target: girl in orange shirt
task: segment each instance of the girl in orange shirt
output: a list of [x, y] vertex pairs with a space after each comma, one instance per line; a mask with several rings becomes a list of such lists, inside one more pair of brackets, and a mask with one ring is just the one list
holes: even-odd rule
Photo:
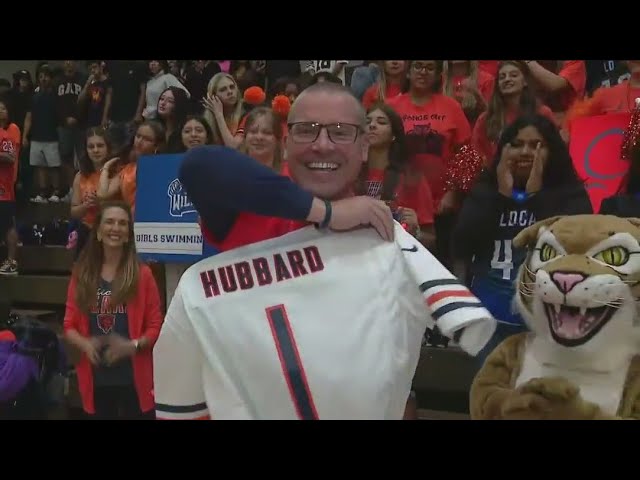
[[492, 163], [497, 149], [497, 142], [503, 130], [521, 115], [538, 113], [555, 122], [553, 112], [547, 107], [540, 104], [532, 90], [529, 72], [525, 64], [519, 61], [509, 60], [500, 62], [493, 92], [488, 106], [488, 110], [480, 115], [473, 129], [472, 138], [472, 144], [483, 157], [485, 166], [489, 167]]
[[123, 198], [135, 213], [135, 204], [137, 160], [140, 156], [162, 153], [165, 145], [165, 131], [161, 124], [156, 121], [151, 120], [144, 122], [138, 127], [131, 146], [118, 157], [113, 158], [104, 164], [100, 177], [97, 195], [100, 200]]
[[112, 150], [110, 141], [103, 127], [92, 127], [87, 130], [86, 137], [86, 149], [79, 159], [79, 171], [75, 176], [72, 189], [73, 193], [70, 213], [72, 218], [80, 220], [80, 224], [77, 230], [76, 259], [87, 242], [91, 229], [95, 223], [98, 207], [97, 191], [102, 168]]
[[370, 109], [375, 102], [383, 102], [401, 94], [406, 81], [408, 61], [404, 60], [387, 60], [380, 62], [380, 77], [377, 83], [368, 88], [363, 95], [362, 103], [366, 109]]

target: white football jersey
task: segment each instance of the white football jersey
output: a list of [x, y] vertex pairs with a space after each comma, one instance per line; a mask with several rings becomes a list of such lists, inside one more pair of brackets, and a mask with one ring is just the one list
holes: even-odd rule
[[[420, 353], [425, 328], [432, 325], [435, 318], [472, 310], [459, 325], [461, 329], [474, 320], [491, 318], [475, 298], [469, 298], [468, 290], [452, 278], [436, 279], [425, 271], [426, 281], [417, 277], [410, 264], [411, 257], [431, 255], [397, 224], [395, 242], [384, 242], [372, 228], [346, 233], [327, 232], [308, 227], [277, 238], [216, 255], [191, 266], [182, 276], [154, 349], [154, 387], [157, 419], [402, 419]], [[424, 308], [436, 304], [437, 310]]]

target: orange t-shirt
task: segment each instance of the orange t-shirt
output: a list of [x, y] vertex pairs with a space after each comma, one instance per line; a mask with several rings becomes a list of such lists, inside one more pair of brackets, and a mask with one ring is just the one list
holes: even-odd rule
[[[483, 112], [478, 119], [473, 129], [471, 142], [474, 147], [484, 158], [484, 165], [488, 167], [493, 163], [494, 157], [497, 151], [497, 143], [489, 140], [487, 136], [486, 123], [487, 112]], [[550, 108], [544, 105], [542, 105], [538, 108], [537, 113], [546, 117], [556, 124], [556, 120], [553, 113]], [[506, 123], [505, 127], [511, 124], [517, 118], [518, 112], [507, 112], [505, 119]]]
[[129, 204], [133, 215], [135, 211], [135, 198], [137, 185], [136, 181], [137, 169], [137, 163], [127, 163], [119, 173], [121, 182], [121, 195], [124, 201]]
[[19, 129], [16, 124], [11, 123], [6, 129], [0, 128], [0, 152], [5, 153], [13, 153], [15, 157], [15, 161], [11, 163], [0, 161], [0, 201], [15, 201], [15, 183], [17, 178], [21, 141], [21, 134]]
[[[80, 174], [79, 181], [80, 198], [82, 202], [88, 195], [97, 191], [100, 177], [100, 170], [87, 175]], [[94, 225], [96, 218], [98, 208], [95, 206], [89, 208], [81, 221], [89, 227]]]
[[428, 102], [419, 106], [414, 104], [409, 92], [388, 100], [388, 103], [402, 118], [406, 134], [410, 157], [416, 167], [421, 169], [432, 191], [434, 208], [436, 211], [445, 192], [445, 176], [448, 162], [455, 153], [458, 147], [468, 142], [471, 136], [471, 127], [459, 103], [454, 99], [441, 94], [433, 94]]
[[635, 99], [640, 97], [640, 88], [632, 88], [628, 80], [612, 87], [602, 87], [597, 89], [594, 93], [591, 101], [590, 110], [593, 115], [612, 113], [632, 112], [635, 108]]
[[[379, 84], [375, 83], [366, 90], [363, 96], [362, 103], [366, 110], [367, 110], [374, 104], [378, 101], [378, 92]], [[401, 87], [400, 85], [389, 83], [391, 84], [387, 84], [385, 92], [385, 99], [388, 100], [401, 94]]]
[[[430, 225], [434, 223], [434, 212], [432, 195], [427, 181], [422, 176], [419, 182], [414, 185], [408, 185], [403, 174], [395, 191], [395, 198], [394, 200], [398, 207], [404, 207], [412, 209], [415, 211], [420, 225]], [[379, 199], [382, 192], [384, 177], [384, 170], [380, 169], [369, 169], [367, 173], [366, 190], [367, 195]]]

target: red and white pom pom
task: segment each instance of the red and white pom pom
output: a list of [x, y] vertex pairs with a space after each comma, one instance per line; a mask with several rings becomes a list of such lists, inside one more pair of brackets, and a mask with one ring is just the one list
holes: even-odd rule
[[635, 98], [635, 108], [633, 112], [628, 126], [624, 133], [621, 151], [621, 157], [625, 160], [630, 160], [632, 155], [633, 150], [640, 147], [638, 144], [640, 132], [640, 98]]
[[483, 159], [481, 154], [473, 147], [467, 144], [460, 148], [451, 160], [448, 165], [445, 183], [448, 191], [459, 191], [465, 193], [470, 191], [478, 175], [481, 171], [483, 167]]

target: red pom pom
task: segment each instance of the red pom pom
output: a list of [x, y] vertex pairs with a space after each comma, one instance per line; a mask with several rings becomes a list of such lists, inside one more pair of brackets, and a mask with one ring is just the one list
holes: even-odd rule
[[291, 103], [288, 97], [284, 95], [276, 95], [272, 101], [272, 110], [278, 115], [285, 118], [287, 117], [291, 107]]
[[633, 150], [639, 147], [638, 143], [638, 139], [640, 132], [640, 99], [636, 99], [636, 106], [634, 111], [633, 111], [629, 125], [624, 134], [621, 152], [622, 159], [627, 160], [631, 160]]
[[472, 187], [475, 180], [483, 167], [483, 159], [481, 154], [474, 148], [470, 145], [464, 145], [449, 162], [446, 175], [445, 184], [448, 191], [455, 191], [468, 192]]
[[253, 105], [260, 105], [265, 101], [266, 97], [264, 90], [257, 86], [252, 86], [245, 90], [243, 98], [246, 103]]

